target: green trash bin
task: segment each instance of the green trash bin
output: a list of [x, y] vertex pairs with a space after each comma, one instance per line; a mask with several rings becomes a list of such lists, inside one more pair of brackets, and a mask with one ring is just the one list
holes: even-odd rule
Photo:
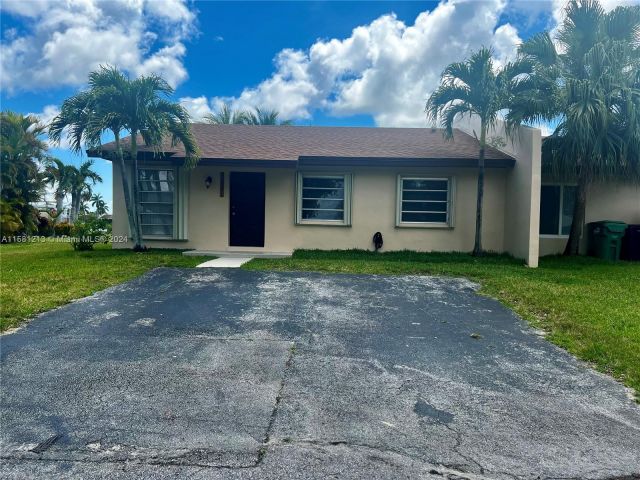
[[623, 237], [627, 227], [627, 223], [616, 221], [600, 221], [588, 223], [588, 254], [597, 257], [607, 260], [615, 261], [620, 259], [621, 246]]

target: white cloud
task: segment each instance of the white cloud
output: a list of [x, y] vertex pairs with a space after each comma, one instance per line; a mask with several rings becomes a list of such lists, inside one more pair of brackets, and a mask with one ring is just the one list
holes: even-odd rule
[[[566, 7], [570, 0], [552, 0], [552, 16], [557, 26], [563, 21], [565, 16], [564, 11]], [[610, 11], [614, 9], [619, 6], [640, 5], [640, 0], [599, 0], [601, 5], [606, 11]]]
[[[60, 112], [60, 108], [56, 105], [46, 105], [41, 112], [32, 112], [28, 114], [37, 117], [42, 125], [48, 126], [55, 116], [56, 117]], [[62, 136], [60, 145], [52, 143], [49, 139], [47, 142], [50, 148], [70, 149], [70, 145], [68, 141], [66, 133]]]
[[186, 47], [181, 43], [177, 43], [171, 46], [164, 47], [145, 60], [134, 69], [138, 75], [147, 75], [153, 73], [161, 76], [171, 85], [177, 85], [187, 78], [188, 74], [182, 63], [182, 58], [186, 53]]
[[199, 97], [184, 97], [179, 100], [181, 104], [188, 112], [191, 117], [193, 121], [199, 121], [203, 119], [205, 115], [212, 113], [212, 109], [207, 98], [204, 95]]
[[22, 20], [27, 33], [8, 35], [2, 40], [1, 49], [2, 85], [7, 91], [44, 89], [61, 86], [75, 86], [86, 82], [87, 74], [101, 64], [115, 65], [135, 75], [155, 73], [163, 76], [174, 86], [184, 81], [188, 76], [182, 60], [186, 52], [184, 41], [194, 31], [195, 13], [187, 7], [186, 0], [111, 0], [107, 2], [96, 0], [68, 0], [64, 2], [49, 0], [5, 0], [1, 6], [2, 12]]
[[40, 123], [47, 125], [53, 120], [53, 118], [60, 114], [60, 108], [56, 105], [48, 105], [44, 107], [42, 112], [38, 113], [30, 113], [30, 115], [36, 116], [40, 119]]
[[[499, 64], [513, 57], [520, 39], [516, 28], [509, 24], [499, 26], [498, 21], [506, 6], [506, 0], [494, 0], [479, 2], [460, 0], [442, 1], [433, 11], [420, 13], [412, 25], [407, 25], [392, 14], [383, 15], [369, 24], [355, 28], [348, 38], [319, 40], [306, 50], [283, 49], [276, 57], [274, 73], [255, 87], [245, 88], [238, 97], [229, 99], [236, 108], [262, 106], [279, 110], [283, 119], [310, 118], [314, 109], [323, 109], [331, 115], [342, 116], [360, 114], [371, 114], [379, 126], [425, 126], [424, 104], [430, 93], [438, 83], [443, 68], [452, 61], [461, 60], [481, 45], [494, 46]], [[222, 98], [183, 98], [184, 103], [196, 117], [203, 114]]]

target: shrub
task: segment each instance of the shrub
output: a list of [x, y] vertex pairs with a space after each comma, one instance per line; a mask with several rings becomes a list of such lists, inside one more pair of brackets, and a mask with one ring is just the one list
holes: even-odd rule
[[73, 225], [67, 222], [62, 222], [54, 225], [53, 230], [54, 228], [54, 234], [57, 236], [70, 236], [72, 232]]
[[3, 238], [3, 242], [8, 240], [13, 236], [19, 233], [23, 228], [23, 224], [18, 210], [14, 208], [14, 205], [10, 202], [4, 200], [0, 200], [0, 232]]
[[72, 238], [71, 244], [74, 250], [92, 250], [95, 243], [108, 243], [111, 232], [111, 225], [105, 219], [101, 219], [93, 215], [87, 215], [80, 218], [74, 223], [71, 234]]
[[54, 229], [52, 220], [45, 215], [41, 214], [38, 218], [38, 235], [48, 237], [54, 235]]
[[11, 242], [15, 236], [29, 235], [37, 231], [38, 215], [38, 211], [32, 206], [19, 199], [8, 200], [0, 199], [0, 231], [2, 238], [2, 242]]

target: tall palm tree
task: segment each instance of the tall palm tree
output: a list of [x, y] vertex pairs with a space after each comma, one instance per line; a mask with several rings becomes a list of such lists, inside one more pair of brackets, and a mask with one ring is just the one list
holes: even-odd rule
[[[47, 145], [41, 138], [45, 128], [36, 116], [24, 115], [9, 111], [5, 111], [0, 114], [0, 159], [1, 189], [0, 200], [2, 201], [3, 217], [12, 218], [12, 222], [3, 222], [6, 234], [29, 233], [37, 229], [36, 220], [37, 210], [30, 204], [42, 198], [45, 185], [45, 179], [40, 167], [46, 156]], [[10, 223], [12, 231], [8, 231]]]
[[[137, 151], [139, 134], [146, 146], [152, 146], [157, 154], [163, 150], [163, 140], [169, 135], [171, 139], [171, 147], [181, 142], [185, 151], [185, 166], [192, 168], [197, 163], [199, 153], [197, 145], [191, 131], [189, 114], [180, 104], [168, 101], [167, 97], [173, 93], [173, 88], [163, 79], [156, 75], [141, 77], [131, 81], [125, 95], [122, 114], [125, 121], [125, 128], [130, 134], [130, 156], [132, 160], [134, 177], [133, 188], [134, 201], [137, 207], [139, 199], [138, 164]], [[138, 242], [137, 249], [143, 248], [141, 241], [142, 237], [140, 221], [138, 216], [136, 223]]]
[[80, 192], [80, 199], [78, 211], [78, 214], [86, 215], [89, 214], [89, 203], [93, 194], [92, 189], [90, 185], [86, 185], [84, 189]]
[[56, 158], [48, 158], [46, 161], [45, 176], [48, 183], [53, 187], [55, 187], [54, 195], [56, 203], [56, 212], [58, 213], [62, 212], [64, 200], [67, 194], [71, 193], [72, 182], [75, 168], [69, 165], [65, 165], [62, 161]]
[[577, 181], [573, 218], [565, 255], [579, 254], [580, 237], [585, 218], [587, 189], [592, 182], [613, 179], [640, 180], [640, 7], [619, 7], [607, 14], [596, 0], [572, 0], [566, 7], [565, 18], [554, 41], [548, 32], [540, 33], [521, 45], [519, 52], [523, 62], [530, 66], [522, 77], [507, 118], [510, 123], [546, 121], [557, 121], [557, 126], [552, 135], [543, 141], [543, 170], [560, 180]]
[[71, 177], [70, 182], [71, 204], [71, 223], [75, 222], [82, 211], [82, 206], [91, 196], [91, 187], [97, 183], [102, 183], [102, 177], [90, 167], [95, 163], [91, 160], [87, 160], [81, 164], [79, 168], [70, 166]]
[[101, 194], [93, 194], [91, 197], [91, 203], [95, 210], [96, 215], [100, 216], [104, 215], [108, 213], [108, 207]]
[[[144, 76], [131, 80], [115, 67], [104, 66], [89, 75], [89, 89], [74, 96], [64, 102], [59, 116], [55, 118], [50, 127], [50, 136], [59, 141], [65, 128], [69, 128], [69, 135], [72, 147], [77, 151], [81, 151], [83, 143], [92, 148], [99, 146], [102, 134], [108, 130], [115, 136], [116, 154], [122, 174], [123, 187], [130, 228], [136, 250], [143, 249], [138, 206], [139, 201], [138, 184], [138, 146], [141, 141], [159, 154], [169, 144], [173, 146], [180, 142], [185, 150], [185, 167], [192, 168], [198, 162], [198, 149], [191, 131], [189, 115], [182, 106], [167, 99], [174, 91], [166, 81], [156, 75]], [[130, 190], [125, 159], [124, 146], [128, 146], [128, 157], [133, 167], [132, 191]], [[121, 135], [124, 130], [131, 136], [123, 145]]]
[[[433, 122], [440, 122], [445, 138], [452, 139], [454, 121], [467, 115], [480, 117], [477, 195], [475, 241], [474, 241], [473, 255], [482, 255], [482, 211], [484, 188], [485, 161], [485, 151], [487, 144], [487, 131], [495, 125], [500, 111], [508, 107], [512, 90], [517, 83], [517, 79], [521, 66], [516, 63], [509, 63], [500, 69], [496, 69], [493, 62], [491, 49], [483, 47], [463, 62], [453, 63], [446, 67], [441, 76], [441, 84], [430, 96], [425, 109], [428, 119]], [[506, 133], [511, 135], [512, 131]]]
[[277, 110], [271, 109], [262, 109], [256, 106], [255, 111], [246, 112], [246, 124], [251, 125], [291, 125], [294, 123], [290, 120], [278, 121], [279, 113]]
[[232, 124], [247, 124], [247, 112], [242, 110], [232, 109], [230, 103], [223, 103], [217, 112], [207, 114], [204, 118], [205, 123], [217, 125]]

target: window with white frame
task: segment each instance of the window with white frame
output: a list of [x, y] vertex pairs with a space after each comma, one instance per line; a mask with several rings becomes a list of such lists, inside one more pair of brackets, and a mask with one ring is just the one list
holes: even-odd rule
[[172, 238], [174, 234], [176, 195], [176, 177], [174, 169], [160, 168], [142, 168], [138, 170], [139, 202], [139, 209], [141, 229], [144, 237]]
[[297, 173], [297, 186], [296, 219], [298, 224], [317, 224], [350, 225], [351, 183], [351, 174], [317, 174]]
[[541, 185], [541, 192], [540, 217], [540, 235], [565, 236], [569, 235], [573, 217], [573, 213], [575, 202], [576, 185]]
[[452, 178], [430, 178], [411, 176], [398, 176], [398, 185], [397, 226], [452, 226]]

